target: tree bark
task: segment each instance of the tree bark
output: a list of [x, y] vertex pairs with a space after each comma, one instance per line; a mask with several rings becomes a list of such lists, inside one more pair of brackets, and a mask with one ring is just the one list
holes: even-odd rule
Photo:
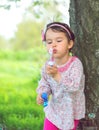
[[76, 38], [75, 42], [75, 46], [73, 49], [75, 54], [81, 59], [84, 66], [84, 68], [86, 79], [85, 86], [86, 104], [86, 113], [95, 113], [99, 126], [99, 0], [70, 0], [70, 11], [69, 9], [70, 17], [70, 25], [75, 34]]

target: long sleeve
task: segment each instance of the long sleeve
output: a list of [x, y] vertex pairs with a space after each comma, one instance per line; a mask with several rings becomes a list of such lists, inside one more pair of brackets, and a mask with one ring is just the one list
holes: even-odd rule
[[46, 73], [45, 70], [45, 66], [42, 68], [41, 79], [38, 84], [37, 91], [37, 93], [42, 94], [40, 93], [46, 92], [48, 95], [51, 94], [51, 90], [50, 85], [47, 81], [47, 77], [48, 78]]

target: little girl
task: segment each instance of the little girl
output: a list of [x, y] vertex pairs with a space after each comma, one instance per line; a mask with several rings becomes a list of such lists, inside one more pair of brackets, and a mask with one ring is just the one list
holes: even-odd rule
[[81, 61], [75, 56], [70, 56], [70, 52], [74, 44], [74, 41], [75, 37], [73, 33], [67, 24], [58, 22], [54, 22], [47, 25], [44, 36], [44, 41], [46, 42], [46, 46], [48, 53], [51, 48], [52, 50], [52, 61], [54, 61], [54, 65], [48, 65], [49, 61], [46, 62], [42, 70], [42, 76], [37, 89], [38, 96], [37, 97], [37, 103], [39, 104], [43, 104], [43, 100], [41, 96], [43, 92], [45, 92], [49, 95], [51, 95], [51, 97], [48, 103], [48, 104], [49, 105], [44, 108], [45, 113], [44, 128], [43, 130], [76, 130], [78, 124], [80, 119], [85, 117], [85, 103], [84, 88], [85, 78]]

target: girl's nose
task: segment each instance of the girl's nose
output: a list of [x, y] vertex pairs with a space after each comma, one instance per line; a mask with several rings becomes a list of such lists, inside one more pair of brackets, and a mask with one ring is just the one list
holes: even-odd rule
[[53, 47], [56, 46], [56, 42], [54, 40], [52, 45]]

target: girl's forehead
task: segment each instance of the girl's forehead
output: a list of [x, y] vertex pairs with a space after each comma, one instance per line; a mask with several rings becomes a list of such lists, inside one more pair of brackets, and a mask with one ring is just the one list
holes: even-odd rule
[[48, 32], [59, 33], [60, 33], [60, 31], [53, 29], [49, 28], [46, 32], [47, 33]]

